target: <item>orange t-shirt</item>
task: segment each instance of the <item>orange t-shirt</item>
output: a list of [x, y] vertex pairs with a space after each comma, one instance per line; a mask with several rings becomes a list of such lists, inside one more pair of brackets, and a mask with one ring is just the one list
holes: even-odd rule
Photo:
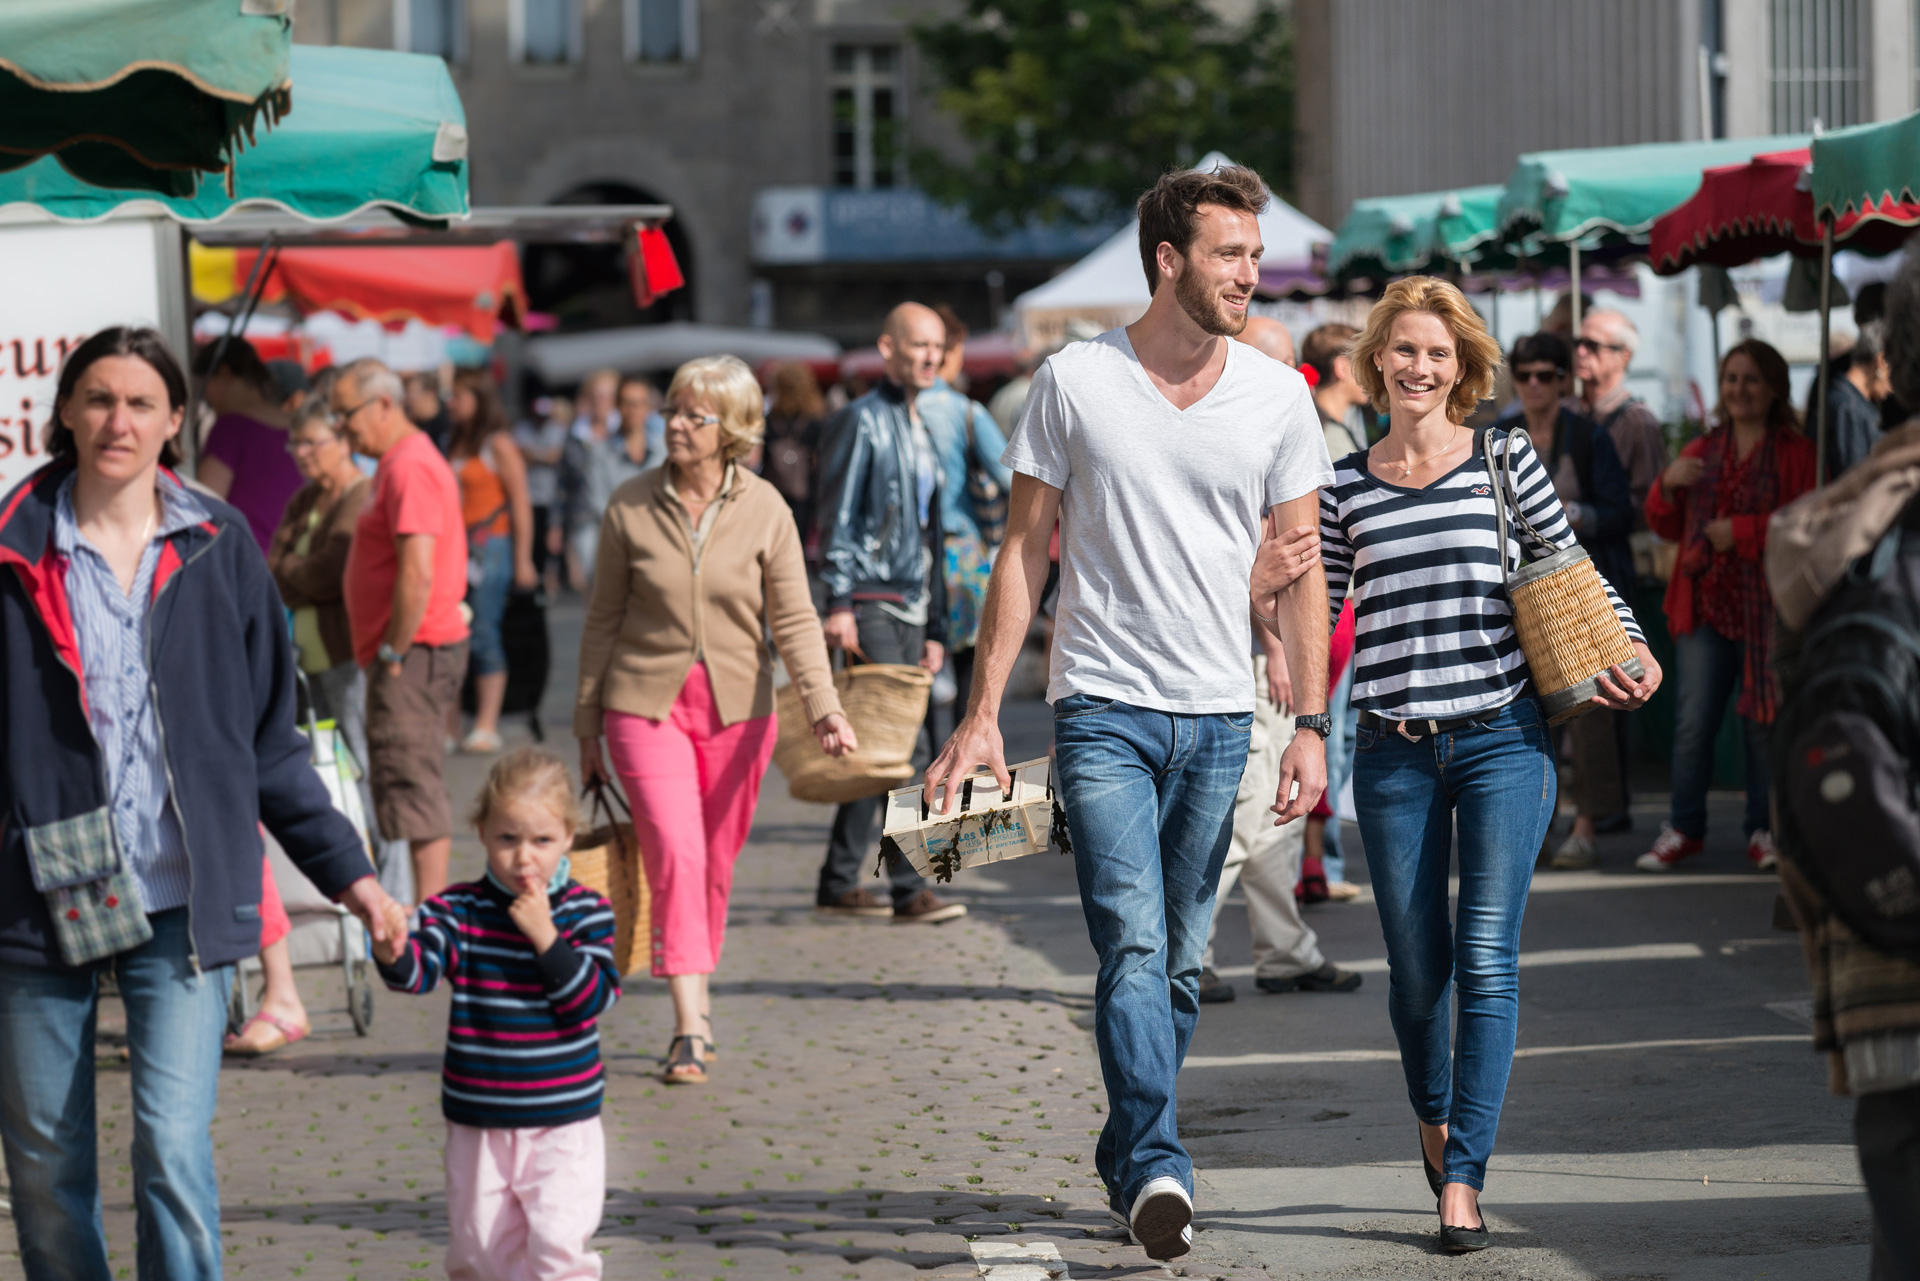
[[467, 589], [467, 546], [459, 487], [452, 470], [425, 433], [416, 430], [380, 459], [374, 480], [374, 492], [359, 516], [345, 571], [343, 586], [356, 660], [363, 667], [373, 666], [391, 617], [398, 570], [397, 536], [427, 535], [434, 536], [433, 579], [427, 609], [412, 642], [434, 647], [463, 641], [469, 633], [459, 607]]

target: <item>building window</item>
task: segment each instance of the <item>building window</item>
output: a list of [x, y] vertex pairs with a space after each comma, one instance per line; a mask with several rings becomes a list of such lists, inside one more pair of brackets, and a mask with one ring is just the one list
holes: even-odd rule
[[509, 53], [513, 62], [529, 65], [562, 65], [581, 61], [584, 49], [584, 31], [582, 25], [581, 0], [509, 0]]
[[835, 186], [864, 188], [900, 186], [903, 176], [901, 100], [898, 47], [889, 45], [836, 45], [832, 52], [833, 159]]
[[688, 62], [695, 59], [698, 49], [698, 0], [624, 0], [626, 56], [629, 62], [660, 63]]
[[1774, 134], [1808, 132], [1818, 127], [1828, 129], [1859, 123], [1867, 119], [1867, 90], [1864, 62], [1868, 0], [1769, 0], [1770, 61], [1769, 66], [1771, 128]]
[[396, 0], [394, 7], [394, 47], [402, 51], [438, 56], [452, 63], [464, 62], [466, 55], [466, 0]]

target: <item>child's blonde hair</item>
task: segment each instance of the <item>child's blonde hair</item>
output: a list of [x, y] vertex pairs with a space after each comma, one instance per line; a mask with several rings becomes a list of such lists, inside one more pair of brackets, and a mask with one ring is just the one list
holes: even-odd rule
[[482, 827], [498, 809], [515, 800], [529, 796], [546, 805], [571, 833], [576, 833], [581, 826], [582, 815], [567, 766], [556, 756], [539, 748], [521, 747], [502, 757], [493, 765], [472, 807], [469, 819], [476, 828]]

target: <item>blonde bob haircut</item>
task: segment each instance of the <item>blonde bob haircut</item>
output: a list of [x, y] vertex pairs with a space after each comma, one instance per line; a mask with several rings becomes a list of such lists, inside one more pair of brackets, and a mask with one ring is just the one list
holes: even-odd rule
[[763, 392], [751, 369], [736, 356], [723, 355], [693, 359], [681, 365], [675, 372], [666, 394], [669, 407], [680, 392], [689, 392], [694, 399], [708, 403], [720, 419], [720, 446], [723, 459], [731, 462], [748, 454], [763, 440], [765, 422]]
[[1453, 336], [1462, 377], [1448, 396], [1447, 411], [1450, 421], [1462, 424], [1491, 393], [1502, 356], [1498, 343], [1489, 335], [1478, 313], [1455, 285], [1434, 276], [1413, 276], [1394, 281], [1370, 311], [1364, 331], [1354, 340], [1348, 352], [1354, 378], [1367, 393], [1377, 413], [1389, 411], [1387, 381], [1376, 361], [1388, 346], [1394, 322], [1406, 312], [1428, 312], [1438, 317]]

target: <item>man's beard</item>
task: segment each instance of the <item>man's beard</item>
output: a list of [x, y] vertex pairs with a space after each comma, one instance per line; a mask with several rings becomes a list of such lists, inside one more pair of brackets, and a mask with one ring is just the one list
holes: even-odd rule
[[1188, 316], [1205, 332], [1218, 336], [1234, 337], [1242, 332], [1247, 322], [1247, 313], [1235, 315], [1227, 310], [1217, 295], [1210, 293], [1208, 284], [1201, 273], [1187, 264], [1175, 283], [1176, 300]]

